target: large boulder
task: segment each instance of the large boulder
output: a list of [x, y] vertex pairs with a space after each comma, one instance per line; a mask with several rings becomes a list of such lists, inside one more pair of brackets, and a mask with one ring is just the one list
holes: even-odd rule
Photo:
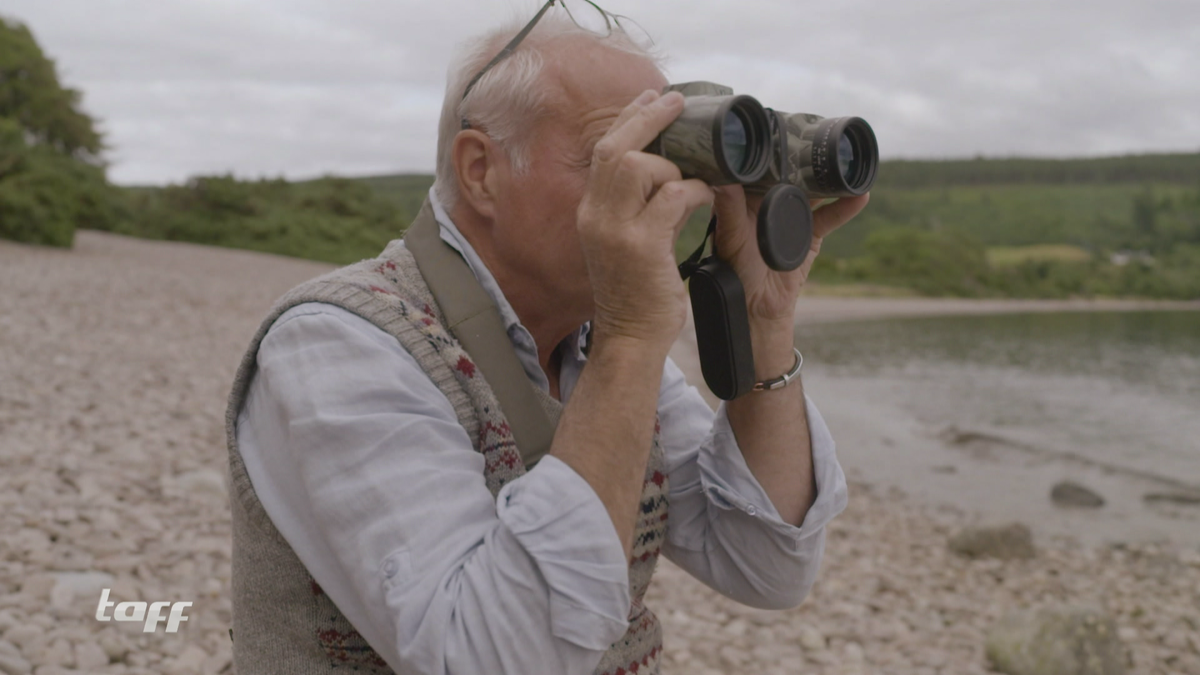
[[1061, 481], [1053, 486], [1050, 497], [1053, 503], [1059, 506], [1071, 508], [1100, 508], [1106, 503], [1103, 497], [1089, 488], [1073, 481]]
[[1115, 619], [1100, 610], [1084, 607], [1061, 606], [1012, 612], [1006, 615], [989, 630], [986, 640], [986, 654], [994, 669], [1010, 675], [1124, 675], [1126, 668], [1125, 650], [1119, 638]]
[[949, 548], [960, 555], [970, 558], [1025, 559], [1033, 558], [1035, 554], [1031, 531], [1026, 525], [1019, 523], [1012, 523], [1004, 526], [982, 527], [967, 527], [951, 538], [948, 543]]

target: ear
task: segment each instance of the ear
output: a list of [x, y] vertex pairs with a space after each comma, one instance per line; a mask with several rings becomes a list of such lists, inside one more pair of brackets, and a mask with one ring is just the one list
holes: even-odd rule
[[504, 155], [491, 138], [478, 130], [468, 129], [459, 132], [453, 141], [451, 154], [457, 177], [461, 199], [472, 207], [479, 214], [489, 218], [495, 218], [496, 197]]

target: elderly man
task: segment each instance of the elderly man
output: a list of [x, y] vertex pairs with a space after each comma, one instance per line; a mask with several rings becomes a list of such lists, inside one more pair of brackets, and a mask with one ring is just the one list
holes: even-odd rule
[[[380, 256], [309, 281], [283, 297], [261, 326], [242, 365], [230, 402], [229, 428], [234, 536], [234, 660], [239, 674], [325, 672], [347, 665], [360, 672], [564, 674], [658, 672], [662, 631], [642, 599], [660, 552], [701, 581], [737, 601], [763, 608], [795, 607], [806, 595], [820, 566], [826, 523], [845, 507], [845, 482], [826, 428], [798, 384], [752, 393], [712, 411], [666, 354], [686, 321], [686, 295], [673, 254], [676, 235], [695, 208], [715, 203], [718, 251], [737, 271], [746, 289], [757, 377], [766, 381], [794, 369], [794, 302], [813, 259], [791, 274], [771, 271], [756, 252], [754, 210], [739, 187], [717, 189], [682, 177], [673, 163], [640, 151], [683, 110], [680, 94], [659, 95], [667, 83], [655, 60], [620, 32], [600, 37], [550, 13], [508, 56], [492, 61], [518, 29], [499, 30], [475, 42], [451, 74], [441, 122], [436, 184], [406, 243], [395, 241]], [[459, 341], [415, 259], [413, 232], [425, 227], [453, 255], [504, 323], [500, 342], [515, 355], [522, 385], [556, 424], [546, 456], [526, 464], [492, 386]], [[866, 199], [836, 201], [815, 212], [816, 241], [854, 216]]]

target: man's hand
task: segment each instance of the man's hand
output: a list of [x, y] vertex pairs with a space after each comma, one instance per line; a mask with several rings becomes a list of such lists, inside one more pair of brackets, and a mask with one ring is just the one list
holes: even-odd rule
[[806, 281], [824, 238], [850, 220], [866, 206], [870, 195], [852, 198], [844, 198], [814, 209], [812, 246], [802, 266], [790, 272], [778, 272], [769, 268], [763, 260], [757, 245], [757, 214], [762, 197], [754, 196], [748, 197], [740, 185], [718, 187], [715, 205], [717, 224], [715, 236], [715, 249], [720, 257], [731, 265], [738, 275], [746, 291], [749, 314], [752, 323], [791, 323], [799, 290]]
[[678, 167], [667, 159], [641, 151], [683, 110], [683, 97], [675, 92], [662, 96], [649, 90], [623, 110], [606, 135], [596, 144], [587, 188], [578, 212], [579, 235], [595, 299], [594, 333], [597, 339], [626, 338], [642, 341], [665, 352], [678, 335], [686, 319], [686, 292], [676, 269], [674, 244], [679, 232], [694, 210], [713, 201], [713, 192], [699, 180], [682, 180]]
[[[756, 233], [759, 198], [748, 200], [741, 185], [719, 188], [714, 210], [717, 216], [715, 250], [720, 257], [730, 263], [745, 287], [757, 381], [773, 378], [789, 371], [794, 364], [793, 333], [797, 295], [818, 255], [823, 238], [854, 217], [867, 204], [868, 196], [839, 200], [815, 210], [813, 243], [806, 259], [798, 269], [780, 273], [767, 267], [758, 249]], [[727, 404], [729, 420], [745, 461], [784, 520], [796, 526], [801, 525], [816, 495], [809, 427], [801, 382], [776, 391], [753, 392]]]
[[633, 536], [654, 429], [658, 397], [666, 355], [686, 320], [685, 292], [675, 264], [674, 241], [693, 210], [714, 200], [711, 188], [697, 180], [684, 181], [674, 163], [641, 151], [683, 111], [683, 96], [648, 91], [623, 110], [606, 135], [595, 145], [591, 172], [578, 213], [579, 236], [594, 295], [593, 345], [588, 361], [557, 428], [551, 451], [589, 483], [607, 510], [628, 558], [632, 550]]

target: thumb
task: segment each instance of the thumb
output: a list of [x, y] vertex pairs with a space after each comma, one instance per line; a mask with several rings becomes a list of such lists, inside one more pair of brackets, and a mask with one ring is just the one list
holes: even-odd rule
[[713, 211], [717, 218], [717, 225], [714, 237], [717, 253], [723, 257], [732, 255], [741, 248], [746, 234], [745, 228], [741, 227], [746, 215], [747, 203], [744, 188], [740, 185], [727, 185], [714, 188], [715, 196]]

